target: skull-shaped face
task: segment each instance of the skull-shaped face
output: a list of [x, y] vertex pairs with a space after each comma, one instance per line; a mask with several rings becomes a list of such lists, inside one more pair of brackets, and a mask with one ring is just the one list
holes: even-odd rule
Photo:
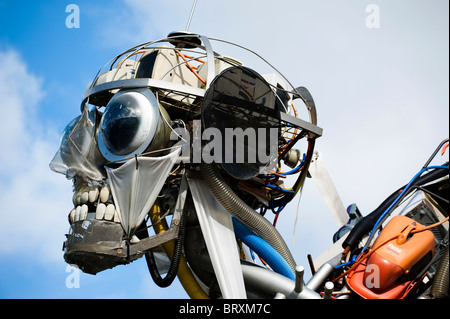
[[[303, 183], [311, 157], [315, 138], [321, 135], [321, 129], [316, 126], [314, 103], [305, 88], [289, 90], [279, 75], [263, 76], [237, 61], [214, 52], [209, 39], [203, 36], [177, 33], [165, 39], [144, 44], [124, 52], [109, 63], [105, 72], [100, 71], [85, 93], [81, 108], [82, 113], [67, 126], [61, 140], [61, 146], [50, 165], [52, 169], [74, 181], [73, 209], [69, 214], [70, 230], [65, 243], [65, 260], [92, 274], [120, 264], [126, 264], [145, 255], [155, 283], [164, 286], [170, 283], [185, 258], [196, 279], [211, 287], [210, 296], [214, 290], [214, 266], [217, 261], [209, 257], [215, 239], [209, 237], [215, 230], [208, 229], [199, 210], [223, 210], [228, 218], [233, 236], [231, 216], [235, 219], [237, 229], [250, 229], [270, 244], [285, 261], [289, 272], [295, 264], [283, 240], [263, 215], [267, 210], [279, 213], [295, 195]], [[300, 119], [293, 102], [299, 97], [306, 104], [312, 123]], [[307, 139], [307, 152], [303, 155], [292, 147], [303, 138]], [[167, 278], [161, 279], [158, 269], [168, 257], [170, 261]], [[289, 175], [298, 175], [293, 188], [286, 188], [282, 180]], [[281, 160], [292, 169], [283, 172]], [[149, 233], [150, 225], [154, 234]]]

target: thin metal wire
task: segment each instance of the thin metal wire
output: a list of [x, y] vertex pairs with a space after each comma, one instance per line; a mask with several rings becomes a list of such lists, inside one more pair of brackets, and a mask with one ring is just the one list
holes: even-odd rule
[[197, 2], [197, 0], [194, 0], [194, 1], [191, 11], [186, 27], [186, 30], [184, 31], [188, 32], [190, 27], [191, 22], [195, 9]]
[[297, 90], [291, 83], [281, 72], [265, 59], [260, 55], [254, 51], [247, 48], [238, 44], [228, 41], [219, 39], [217, 38], [208, 38], [209, 40], [214, 41], [220, 42], [235, 46], [251, 53], [259, 58], [269, 66], [281, 76], [293, 90], [292, 92], [287, 91], [287, 92], [296, 94], [297, 95], [301, 97], [301, 95]]

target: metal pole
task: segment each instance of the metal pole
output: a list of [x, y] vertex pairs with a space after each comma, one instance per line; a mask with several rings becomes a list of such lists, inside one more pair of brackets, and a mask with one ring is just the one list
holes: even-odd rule
[[[304, 286], [301, 293], [296, 293], [294, 289], [295, 287], [295, 282], [286, 277], [265, 268], [243, 264], [241, 264], [241, 267], [245, 283], [247, 285], [253, 286], [274, 295], [278, 293], [284, 295], [288, 299], [322, 299], [321, 295], [305, 286]], [[277, 298], [282, 297], [279, 294]]]
[[331, 299], [332, 293], [334, 288], [334, 284], [331, 282], [329, 281], [325, 283], [325, 286], [323, 299]]
[[303, 289], [303, 287], [304, 281], [303, 283], [304, 268], [302, 265], [298, 265], [295, 270], [296, 279], [295, 282], [295, 287], [294, 289], [296, 293], [301, 293]]
[[333, 266], [328, 263], [324, 263], [315, 274], [308, 282], [305, 286], [312, 290], [317, 290], [327, 278], [331, 273], [334, 269], [334, 266]]
[[185, 31], [188, 32], [189, 30], [190, 25], [195, 9], [197, 2], [197, 0], [194, 0], [194, 2], [192, 8], [187, 24], [186, 29]]

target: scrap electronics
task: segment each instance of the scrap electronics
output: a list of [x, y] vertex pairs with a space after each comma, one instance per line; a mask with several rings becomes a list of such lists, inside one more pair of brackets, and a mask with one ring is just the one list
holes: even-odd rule
[[[66, 262], [92, 274], [145, 257], [152, 278], [159, 287], [168, 287], [177, 276], [190, 298], [242, 298], [357, 299], [448, 298], [449, 255], [448, 242], [449, 181], [448, 164], [429, 166], [439, 152], [445, 152], [449, 139], [443, 141], [425, 164], [410, 181], [396, 190], [372, 212], [363, 216], [355, 205], [348, 206], [344, 222], [334, 235], [331, 247], [314, 261], [310, 259], [311, 277], [307, 280], [303, 266], [296, 263], [287, 245], [275, 226], [278, 217], [296, 195], [300, 196], [306, 178], [313, 174], [317, 153], [314, 149], [316, 139], [322, 136], [322, 129], [318, 126], [315, 102], [306, 88], [294, 86], [268, 62], [255, 52], [233, 43], [186, 32], [173, 32], [166, 38], [136, 46], [115, 57], [100, 70], [85, 92], [81, 104], [80, 115], [68, 124], [62, 136], [60, 148], [50, 164], [51, 169], [73, 181], [73, 209], [67, 214], [70, 226], [63, 248]], [[216, 52], [216, 47], [227, 48], [234, 54], [241, 51], [243, 57], [233, 57]]]

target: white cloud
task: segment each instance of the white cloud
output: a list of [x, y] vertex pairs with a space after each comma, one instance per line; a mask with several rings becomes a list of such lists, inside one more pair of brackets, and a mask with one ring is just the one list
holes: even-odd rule
[[[110, 7], [106, 7], [102, 4], [84, 4], [81, 8], [82, 11], [101, 22], [94, 31], [102, 46], [124, 51], [129, 47], [167, 36], [170, 32], [175, 31], [184, 30], [186, 25], [189, 11], [191, 8], [191, 3], [184, 1], [183, 2], [174, 0], [162, 1], [130, 0], [124, 0], [119, 9], [114, 6]], [[111, 57], [105, 57], [105, 62]]]
[[2, 71], [0, 74], [0, 95], [3, 107], [2, 111], [0, 131], [0, 149], [2, 149], [0, 156], [1, 163], [0, 172], [9, 175], [18, 169], [16, 161], [16, 155], [23, 155], [25, 150], [23, 146], [29, 143], [28, 137], [26, 131], [27, 126], [31, 124], [29, 119], [25, 112], [33, 113], [37, 103], [42, 99], [43, 93], [40, 88], [41, 86], [41, 79], [28, 75], [25, 65], [21, 63], [18, 54], [11, 50], [6, 52], [1, 52], [0, 59], [0, 68]]
[[61, 248], [65, 233], [68, 229], [67, 216], [71, 202], [71, 184], [61, 175], [57, 175], [50, 170], [48, 165], [58, 148], [59, 136], [52, 128], [44, 127], [37, 115], [40, 103], [45, 96], [42, 79], [30, 73], [26, 64], [16, 50], [10, 49], [6, 51], [0, 51], [0, 101], [2, 101], [2, 115], [0, 119], [0, 203], [2, 204], [0, 230], [0, 252], [7, 255], [34, 256], [37, 260], [51, 262], [62, 258]]

